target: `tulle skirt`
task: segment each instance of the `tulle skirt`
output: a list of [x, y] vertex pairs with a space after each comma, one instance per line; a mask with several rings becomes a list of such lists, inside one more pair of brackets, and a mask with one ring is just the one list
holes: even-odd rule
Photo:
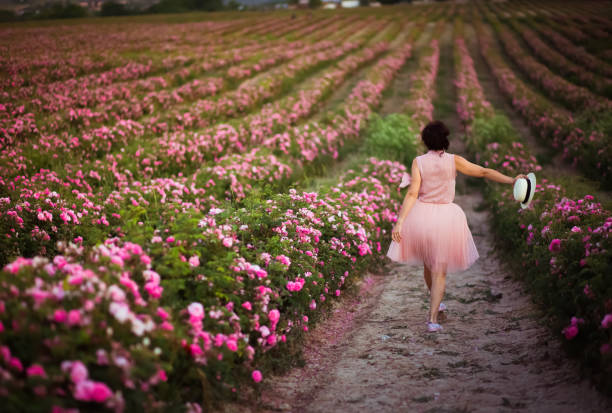
[[388, 251], [387, 256], [394, 261], [406, 263], [423, 264], [435, 272], [440, 271], [453, 272], [467, 269], [478, 259], [479, 255], [470, 232], [465, 214], [459, 205], [452, 203], [440, 204], [424, 202], [417, 200], [403, 223], [401, 230], [401, 243], [392, 241]]

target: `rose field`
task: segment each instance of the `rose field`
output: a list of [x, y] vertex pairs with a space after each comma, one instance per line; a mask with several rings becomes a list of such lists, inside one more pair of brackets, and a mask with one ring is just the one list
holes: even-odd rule
[[[328, 10], [248, 11], [0, 23], [0, 403], [6, 412], [390, 411], [602, 411], [612, 407], [612, 21], [611, 1], [481, 0]], [[511, 186], [469, 178], [457, 178], [458, 202], [466, 211], [484, 267], [449, 279], [445, 332], [434, 338], [425, 331], [428, 297], [420, 269], [392, 263], [386, 256], [414, 156], [427, 152], [419, 132], [432, 119], [442, 119], [451, 129], [449, 152], [512, 177], [534, 171], [538, 179], [534, 200], [525, 210], [514, 200]], [[370, 338], [360, 338], [371, 320], [378, 320]], [[432, 354], [451, 358], [433, 365]], [[487, 326], [475, 339], [468, 330]], [[373, 383], [391, 371], [392, 379]], [[391, 300], [388, 294], [409, 291]]]

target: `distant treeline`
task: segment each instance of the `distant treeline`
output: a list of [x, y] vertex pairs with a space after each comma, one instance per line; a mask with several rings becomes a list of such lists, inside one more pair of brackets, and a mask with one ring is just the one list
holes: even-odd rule
[[[107, 1], [103, 3], [99, 12], [93, 12], [77, 4], [59, 1], [36, 9], [26, 10], [22, 15], [16, 15], [13, 11], [0, 9], [0, 22], [31, 20], [78, 18], [93, 16], [121, 16], [164, 13], [180, 13], [194, 11], [223, 11], [243, 9], [258, 9], [267, 5], [263, 4], [248, 6], [243, 5], [236, 0], [230, 0], [225, 6], [222, 0], [161, 0], [157, 3], [147, 8], [138, 8], [120, 3], [114, 0]], [[403, 2], [409, 2], [413, 0], [359, 0], [361, 6], [368, 6], [371, 1], [378, 1], [383, 4], [393, 4]], [[309, 0], [309, 7], [318, 8], [322, 6], [322, 0]], [[299, 0], [288, 0], [288, 4], [297, 4]]]
[[233, 10], [239, 9], [240, 5], [237, 1], [231, 0], [228, 4], [224, 5], [222, 0], [163, 0], [145, 9], [139, 9], [110, 0], [103, 3], [99, 12], [93, 12], [77, 4], [57, 2], [45, 7], [25, 11], [22, 15], [17, 16], [12, 10], [0, 10], [0, 20], [5, 22], [9, 21], [54, 19], [77, 18], [92, 16], [120, 16], [144, 14], [167, 13], [178, 13], [192, 11], [210, 11]]

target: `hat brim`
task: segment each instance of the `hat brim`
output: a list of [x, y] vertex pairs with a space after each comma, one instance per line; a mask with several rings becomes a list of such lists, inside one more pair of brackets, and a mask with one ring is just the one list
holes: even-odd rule
[[523, 209], [527, 208], [530, 204], [534, 196], [536, 188], [536, 178], [534, 173], [530, 173], [526, 176], [530, 182], [530, 192], [528, 197], [526, 201], [521, 203], [520, 204]]

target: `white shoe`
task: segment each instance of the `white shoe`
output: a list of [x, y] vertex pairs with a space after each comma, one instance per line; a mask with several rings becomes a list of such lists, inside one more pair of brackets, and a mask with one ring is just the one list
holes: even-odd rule
[[436, 323], [428, 322], [427, 324], [428, 332], [437, 332], [442, 330], [442, 326], [440, 324]]
[[447, 310], [447, 308], [445, 304], [444, 303], [440, 303], [438, 312], [443, 312]]

